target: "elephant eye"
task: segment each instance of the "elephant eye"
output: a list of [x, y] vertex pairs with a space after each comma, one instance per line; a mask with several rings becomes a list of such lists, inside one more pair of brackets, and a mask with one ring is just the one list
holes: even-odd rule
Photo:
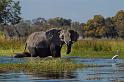
[[64, 39], [64, 36], [62, 34], [61, 39]]
[[60, 39], [63, 40], [64, 40], [64, 35], [60, 35]]

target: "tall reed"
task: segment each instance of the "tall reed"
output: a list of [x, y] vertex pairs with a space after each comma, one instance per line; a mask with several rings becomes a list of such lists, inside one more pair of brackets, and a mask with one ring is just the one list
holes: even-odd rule
[[[106, 57], [110, 57], [116, 54], [116, 50], [118, 50], [121, 52], [118, 54], [123, 54], [120, 56], [124, 57], [123, 55], [124, 51], [124, 40], [80, 40], [76, 42], [75, 42], [72, 47], [72, 51], [71, 51], [70, 55], [79, 56], [85, 57], [88, 58], [93, 56], [94, 57], [102, 57], [100, 58]], [[12, 53], [17, 52], [23, 52], [25, 44], [25, 40], [18, 40], [12, 39], [8, 40], [4, 38], [0, 38], [0, 55], [12, 55]], [[66, 46], [64, 45], [61, 52], [63, 57], [64, 56], [66, 55], [67, 56], [65, 52], [66, 52]]]
[[[124, 50], [124, 40], [81, 40], [77, 41], [77, 42], [73, 44], [71, 53], [69, 54], [72, 56], [80, 56], [86, 58], [110, 58], [114, 55], [117, 54], [117, 50], [118, 50], [120, 55], [119, 57], [124, 58], [124, 54], [123, 56]], [[65, 55], [67, 56], [65, 52], [66, 45], [65, 47], [64, 45], [64, 48], [62, 50], [62, 55], [63, 53], [65, 57]]]
[[10, 55], [12, 53], [16, 52], [20, 52], [24, 50], [25, 41], [24, 40], [12, 39], [6, 39], [2, 37], [0, 37], [0, 55], [4, 55], [7, 54], [5, 55], [9, 54]]

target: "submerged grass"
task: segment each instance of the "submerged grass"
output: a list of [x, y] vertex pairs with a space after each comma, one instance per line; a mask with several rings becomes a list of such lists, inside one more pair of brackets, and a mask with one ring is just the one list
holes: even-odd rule
[[62, 59], [58, 59], [50, 58], [52, 59], [46, 58], [48, 59], [34, 58], [30, 58], [26, 59], [29, 61], [27, 63], [23, 63], [11, 64], [13, 63], [5, 64], [0, 64], [0, 72], [15, 71], [19, 71], [19, 72], [21, 71], [29, 73], [31, 72], [32, 73], [40, 73], [52, 71], [53, 72], [72, 71], [78, 68], [81, 68], [85, 66], [82, 64], [75, 64], [71, 62], [73, 61]]

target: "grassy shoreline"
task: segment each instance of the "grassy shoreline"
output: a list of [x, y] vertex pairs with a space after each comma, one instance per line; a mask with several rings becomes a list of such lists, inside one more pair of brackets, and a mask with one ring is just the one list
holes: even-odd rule
[[[71, 53], [68, 55], [66, 53], [66, 45], [64, 45], [61, 51], [62, 57], [66, 56], [78, 56], [84, 58], [111, 58], [116, 54], [120, 55], [119, 56], [119, 58], [124, 58], [124, 54], [123, 56], [124, 50], [124, 40], [81, 40], [77, 41], [77, 42], [73, 44]], [[13, 53], [23, 52], [24, 48], [25, 42], [24, 40], [11, 40], [1, 39], [0, 37], [0, 56], [12, 56], [15, 54]], [[115, 51], [119, 50], [119, 53], [118, 53]]]

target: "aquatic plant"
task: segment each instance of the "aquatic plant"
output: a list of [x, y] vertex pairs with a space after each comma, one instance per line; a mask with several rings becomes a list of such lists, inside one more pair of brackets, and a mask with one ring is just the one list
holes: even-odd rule
[[34, 73], [39, 73], [52, 71], [53, 72], [58, 72], [62, 71], [60, 72], [64, 71], [62, 72], [66, 71], [70, 71], [75, 70], [75, 69], [84, 67], [84, 65], [82, 64], [76, 64], [72, 63], [72, 62], [71, 60], [61, 59], [47, 58], [43, 59], [39, 58], [27, 58], [28, 62], [24, 63], [20, 63], [12, 64], [14, 63], [4, 64], [0, 64], [0, 71], [6, 72], [7, 71], [23, 71], [29, 73], [27, 72], [31, 73], [29, 72]]

